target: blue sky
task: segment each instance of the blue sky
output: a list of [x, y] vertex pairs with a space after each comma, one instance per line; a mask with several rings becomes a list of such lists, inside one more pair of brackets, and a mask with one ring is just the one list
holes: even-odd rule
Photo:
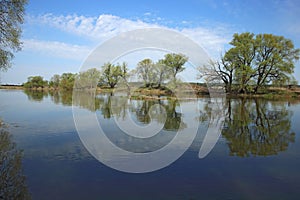
[[[17, 84], [25, 82], [28, 76], [35, 75], [40, 75], [49, 80], [53, 74], [60, 74], [64, 72], [78, 72], [85, 59], [93, 49], [105, 41], [123, 32], [140, 28], [156, 26], [175, 30], [191, 38], [205, 49], [211, 57], [217, 59], [220, 54], [230, 47], [228, 43], [232, 37], [233, 33], [251, 32], [256, 33], [271, 33], [284, 36], [292, 40], [297, 48], [300, 48], [300, 1], [293, 0], [247, 0], [243, 1], [237, 0], [196, 0], [174, 1], [162, 1], [154, 0], [150, 1], [134, 0], [130, 1], [98, 0], [85, 1], [81, 0], [63, 1], [53, 0], [49, 1], [31, 0], [27, 6], [23, 35], [23, 50], [15, 55], [12, 68], [5, 72], [1, 72], [1, 83]], [[298, 61], [296, 65], [295, 76], [300, 82], [300, 65]]]

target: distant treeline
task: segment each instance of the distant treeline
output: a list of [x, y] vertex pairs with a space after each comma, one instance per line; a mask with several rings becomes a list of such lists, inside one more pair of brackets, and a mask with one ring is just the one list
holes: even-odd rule
[[137, 79], [142, 81], [145, 87], [156, 88], [161, 88], [164, 83], [173, 81], [176, 82], [176, 75], [184, 70], [184, 64], [189, 60], [185, 55], [181, 54], [170, 53], [165, 55], [164, 58], [155, 63], [150, 59], [145, 59], [139, 62], [134, 70], [129, 70], [127, 63], [117, 64], [107, 63], [103, 65], [100, 69], [92, 68], [77, 74], [69, 73], [64, 73], [61, 75], [56, 74], [49, 80], [51, 81], [44, 80], [44, 78], [40, 76], [32, 76], [28, 77], [28, 81], [22, 85], [29, 89], [35, 89], [39, 88], [42, 89], [47, 88], [67, 90], [72, 90], [74, 87], [78, 89], [86, 88], [97, 85], [103, 87], [115, 88], [118, 83], [121, 82], [125, 85], [129, 83], [129, 79], [133, 77]]
[[[227, 93], [244, 94], [251, 94], [266, 93], [269, 86], [290, 86], [297, 85], [297, 82], [293, 75], [295, 66], [295, 61], [299, 60], [300, 49], [296, 49], [292, 41], [283, 37], [270, 34], [256, 34], [248, 33], [234, 34], [231, 42], [229, 43], [232, 47], [221, 57], [219, 61], [211, 61], [202, 66], [198, 66], [198, 78], [205, 82], [218, 87], [223, 86]], [[162, 89], [167, 84], [175, 86], [179, 83], [177, 79], [177, 74], [185, 70], [184, 66], [188, 59], [187, 55], [172, 53], [164, 55], [164, 58], [154, 62], [149, 58], [141, 60], [133, 70], [129, 70], [126, 63], [118, 64], [106, 63], [98, 70], [94, 68], [76, 74], [68, 73], [64, 73], [61, 75], [55, 75], [48, 81], [44, 80], [42, 76], [35, 76], [29, 77], [27, 82], [23, 86], [29, 88], [50, 88], [68, 90], [75, 88], [80, 89], [92, 88], [96, 86], [115, 88], [119, 82], [124, 86], [129, 87], [130, 80], [137, 80], [143, 82], [145, 88], [155, 88]]]

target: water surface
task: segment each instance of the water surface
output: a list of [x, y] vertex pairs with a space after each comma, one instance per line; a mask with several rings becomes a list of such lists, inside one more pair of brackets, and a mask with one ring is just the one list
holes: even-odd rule
[[[299, 134], [300, 104], [296, 101], [270, 101], [259, 99], [226, 99], [224, 109], [226, 117], [221, 136], [212, 151], [203, 159], [199, 159], [198, 154], [210, 121], [211, 115], [210, 98], [199, 98], [197, 102], [199, 106], [199, 116], [191, 120], [198, 120], [200, 124], [197, 135], [189, 149], [176, 161], [167, 167], [157, 171], [143, 174], [134, 174], [121, 172], [108, 167], [97, 160], [90, 154], [81, 141], [75, 127], [72, 112], [72, 93], [46, 92], [27, 92], [16, 90], [0, 90], [0, 116], [3, 121], [8, 124], [8, 128], [2, 128], [0, 140], [0, 176], [1, 190], [0, 197], [6, 195], [1, 191], [7, 191], [3, 185], [5, 176], [14, 177], [15, 183], [8, 193], [17, 196], [30, 194], [31, 199], [212, 199], [298, 199], [300, 194], [300, 145]], [[86, 111], [95, 113], [101, 125], [107, 136], [115, 145], [128, 151], [143, 153], [160, 149], [174, 138], [178, 129], [187, 127], [180, 125], [185, 119], [181, 112], [179, 103], [173, 100], [129, 100], [123, 96], [107, 94], [98, 94], [95, 100], [91, 102], [89, 98], [82, 96], [75, 106]], [[121, 117], [125, 114], [130, 114], [133, 121], [139, 125], [144, 126], [150, 123], [149, 109], [155, 104], [159, 104], [165, 109], [167, 118], [163, 121], [163, 114], [156, 110], [155, 121], [164, 125], [162, 131], [147, 140], [143, 140], [126, 135], [117, 127], [114, 118]]]

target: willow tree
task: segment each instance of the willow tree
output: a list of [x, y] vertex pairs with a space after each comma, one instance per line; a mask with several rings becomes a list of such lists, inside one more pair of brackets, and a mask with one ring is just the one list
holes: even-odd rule
[[110, 86], [110, 88], [115, 88], [115, 87], [119, 81], [122, 75], [122, 70], [120, 65], [116, 65], [109, 63], [107, 63], [102, 66], [102, 75], [100, 79], [100, 82], [106, 84]]
[[21, 25], [24, 22], [25, 6], [27, 4], [27, 0], [0, 0], [0, 70], [7, 70], [11, 65], [11, 61], [14, 57], [13, 53], [21, 50], [21, 46], [20, 37], [22, 32]]
[[256, 93], [259, 89], [259, 88], [271, 82], [275, 83], [279, 82], [282, 84], [287, 83], [294, 78], [290, 75], [294, 72], [295, 67], [294, 62], [299, 59], [299, 53], [300, 49], [295, 49], [294, 45], [292, 41], [281, 36], [277, 36], [270, 34], [260, 34], [256, 36], [256, 56], [255, 60], [256, 64], [255, 71], [256, 71], [255, 78], [256, 84], [254, 90]]
[[136, 70], [139, 77], [143, 80], [145, 87], [149, 87], [154, 85], [156, 77], [156, 75], [154, 69], [155, 64], [151, 59], [147, 58], [148, 59], [144, 59], [137, 64], [137, 68]]
[[221, 61], [211, 64], [208, 69], [199, 67], [199, 72], [203, 74], [203, 69], [206, 69], [204, 74], [205, 76], [218, 75], [223, 81], [227, 87], [227, 91], [231, 93], [231, 84], [236, 84], [238, 93], [243, 93], [252, 92], [257, 93], [260, 89], [269, 84], [288, 84], [295, 81], [293, 76], [295, 65], [295, 61], [299, 60], [300, 49], [296, 49], [292, 41], [282, 36], [278, 36], [270, 34], [260, 34], [256, 35], [252, 33], [246, 32], [247, 33], [234, 34], [231, 43], [232, 47], [221, 57]]
[[164, 56], [163, 62], [165, 65], [165, 66], [169, 68], [174, 79], [175, 79], [177, 74], [181, 72], [185, 69], [184, 66], [184, 64], [188, 61], [188, 57], [182, 54], [170, 53]]
[[256, 50], [254, 34], [250, 33], [246, 33], [238, 34], [234, 34], [233, 39], [230, 43], [233, 47], [226, 52], [224, 56], [224, 59], [232, 65], [235, 70], [234, 77], [235, 75], [235, 81], [238, 85], [238, 90], [240, 93], [244, 93], [248, 91], [248, 87], [250, 84], [251, 79], [253, 78], [255, 74], [254, 70]]

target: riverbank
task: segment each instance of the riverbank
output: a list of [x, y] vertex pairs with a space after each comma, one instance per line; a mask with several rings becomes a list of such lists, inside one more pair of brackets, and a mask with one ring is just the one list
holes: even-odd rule
[[[255, 93], [239, 94], [240, 93], [225, 94], [229, 97], [236, 98], [234, 97], [253, 98], [261, 98], [272, 99], [295, 98], [300, 99], [300, 86], [284, 87], [280, 87], [268, 86], [263, 93], [253, 94]], [[169, 89], [165, 88], [145, 88], [141, 87], [134, 90], [131, 96], [135, 98], [143, 98], [157, 99], [161, 98], [174, 97], [174, 95]], [[188, 88], [187, 86], [180, 92], [188, 94], [192, 92], [198, 96], [209, 96], [209, 91], [206, 85], [204, 84], [191, 83]], [[21, 85], [0, 85], [0, 89], [21, 90], [27, 89]], [[113, 89], [106, 87], [98, 87], [96, 92], [103, 93], [111, 93], [115, 91], [121, 91], [117, 88]], [[43, 88], [35, 88], [30, 90], [39, 91], [53, 91], [60, 90], [57, 88], [48, 88], [50, 87]]]

